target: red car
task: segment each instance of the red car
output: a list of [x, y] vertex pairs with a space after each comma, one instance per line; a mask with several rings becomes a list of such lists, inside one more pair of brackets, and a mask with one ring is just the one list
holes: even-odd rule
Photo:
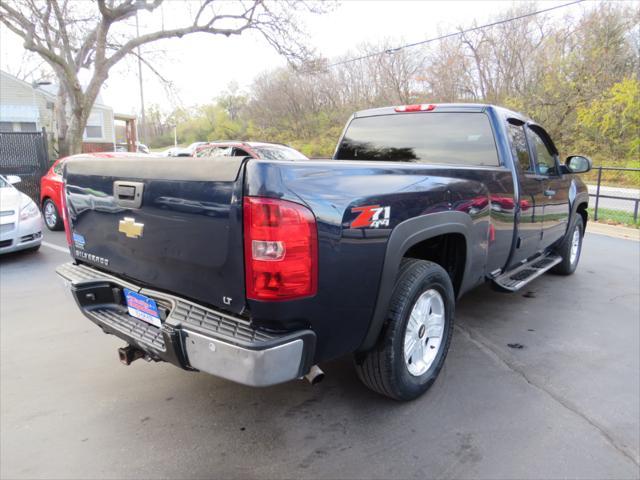
[[46, 174], [41, 178], [40, 187], [40, 202], [45, 224], [49, 230], [61, 230], [64, 228], [63, 219], [61, 214], [62, 210], [61, 204], [62, 188], [62, 168], [65, 157], [55, 161]]
[[227, 141], [229, 142], [211, 142], [197, 147], [194, 153], [193, 157], [214, 156], [249, 156], [256, 159], [281, 160], [307, 160], [308, 158], [298, 151], [286, 145], [273, 143], [257, 142]]
[[[286, 145], [273, 143], [229, 141], [230, 142], [211, 142], [197, 147], [194, 153], [195, 157], [208, 156], [250, 156], [257, 159], [282, 160], [304, 160], [309, 159], [296, 150]], [[62, 176], [62, 167], [65, 157], [56, 161], [41, 179], [40, 198], [41, 206], [45, 223], [50, 230], [62, 230], [64, 226], [61, 214]]]

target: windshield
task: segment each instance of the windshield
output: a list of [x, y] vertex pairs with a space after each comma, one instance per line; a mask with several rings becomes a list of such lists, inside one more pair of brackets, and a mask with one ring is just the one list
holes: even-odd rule
[[261, 159], [274, 160], [307, 160], [308, 158], [304, 155], [296, 150], [291, 148], [282, 146], [283, 147], [253, 147], [253, 148]]
[[499, 165], [496, 147], [488, 116], [482, 113], [445, 113], [412, 113], [356, 118], [351, 121], [335, 156], [339, 160], [397, 161], [423, 163], [463, 165]]

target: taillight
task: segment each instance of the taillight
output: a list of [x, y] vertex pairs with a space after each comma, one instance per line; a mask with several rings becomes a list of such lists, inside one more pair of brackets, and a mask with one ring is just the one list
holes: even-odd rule
[[437, 105], [429, 104], [416, 104], [412, 105], [406, 105], [394, 107], [396, 112], [408, 112], [427, 111], [431, 111], [435, 109]]
[[268, 301], [287, 300], [315, 295], [317, 291], [318, 262], [317, 257], [317, 228], [314, 215], [309, 209], [299, 204], [283, 200], [258, 197], [245, 197], [243, 206], [244, 220], [245, 264], [246, 274], [246, 294], [248, 299]]
[[66, 184], [63, 183], [61, 195], [61, 204], [62, 214], [64, 226], [67, 242], [70, 247], [72, 246], [72, 236], [69, 223], [67, 211], [66, 192]]

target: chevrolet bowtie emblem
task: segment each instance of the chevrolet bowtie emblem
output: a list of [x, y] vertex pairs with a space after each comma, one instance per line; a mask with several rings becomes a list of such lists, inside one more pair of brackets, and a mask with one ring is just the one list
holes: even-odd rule
[[119, 223], [119, 232], [123, 233], [129, 238], [138, 238], [143, 236], [144, 223], [136, 223], [134, 218], [128, 217], [124, 217]]

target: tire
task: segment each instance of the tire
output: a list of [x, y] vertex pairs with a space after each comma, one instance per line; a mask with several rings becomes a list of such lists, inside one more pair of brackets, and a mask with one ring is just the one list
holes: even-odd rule
[[[396, 400], [407, 401], [417, 398], [430, 388], [440, 372], [448, 351], [453, 331], [453, 323], [455, 304], [454, 290], [449, 275], [441, 266], [433, 262], [413, 259], [403, 259], [390, 303], [386, 321], [376, 345], [371, 351], [356, 354], [355, 367], [360, 380], [371, 390]], [[420, 308], [430, 313], [426, 317], [419, 313]], [[435, 320], [439, 311], [443, 321]], [[414, 307], [416, 312], [411, 320]], [[436, 353], [427, 354], [435, 349]], [[433, 325], [427, 328], [428, 322]]]
[[[551, 272], [560, 275], [569, 275], [574, 273], [579, 263], [581, 253], [584, 234], [584, 225], [582, 216], [577, 212], [568, 233], [556, 249], [556, 252], [562, 257], [562, 261], [551, 269]], [[572, 255], [572, 251], [576, 238], [578, 243], [576, 248], [575, 255]]]
[[58, 231], [63, 229], [63, 221], [55, 204], [51, 199], [47, 198], [43, 203], [42, 210], [45, 224], [49, 230], [54, 231]]

